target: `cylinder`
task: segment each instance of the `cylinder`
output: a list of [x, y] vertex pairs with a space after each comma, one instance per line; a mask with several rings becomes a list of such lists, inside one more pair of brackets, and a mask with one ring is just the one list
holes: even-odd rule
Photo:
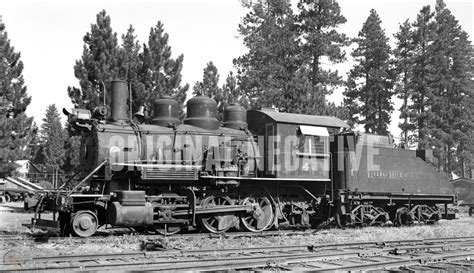
[[238, 129], [247, 129], [247, 113], [245, 108], [240, 105], [236, 103], [232, 103], [224, 109], [224, 127], [240, 130]]
[[183, 123], [209, 130], [214, 130], [219, 129], [220, 123], [217, 117], [217, 103], [212, 99], [208, 97], [204, 96], [200, 96], [190, 99], [187, 103], [187, 115]]
[[129, 121], [128, 112], [128, 106], [127, 104], [129, 96], [128, 86], [126, 81], [120, 80], [112, 80], [111, 101], [111, 121], [115, 123], [123, 124]]
[[166, 96], [161, 98], [154, 101], [154, 116], [151, 123], [155, 125], [167, 127], [172, 127], [179, 124], [179, 115], [178, 102], [170, 97]]
[[112, 202], [109, 206], [107, 210], [107, 223], [108, 223], [114, 226], [142, 226], [151, 225], [153, 222], [153, 207], [151, 203], [147, 202], [142, 206], [126, 206], [122, 205], [118, 202]]

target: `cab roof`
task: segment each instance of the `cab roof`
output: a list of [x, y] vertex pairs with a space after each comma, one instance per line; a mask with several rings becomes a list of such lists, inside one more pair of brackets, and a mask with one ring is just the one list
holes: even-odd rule
[[257, 114], [264, 115], [275, 122], [279, 123], [283, 123], [299, 125], [306, 125], [326, 127], [333, 128], [349, 128], [349, 125], [340, 119], [335, 117], [327, 116], [306, 115], [302, 114], [285, 113], [277, 112], [272, 109], [264, 109], [260, 110], [249, 110], [249, 116], [252, 116], [252, 114]]

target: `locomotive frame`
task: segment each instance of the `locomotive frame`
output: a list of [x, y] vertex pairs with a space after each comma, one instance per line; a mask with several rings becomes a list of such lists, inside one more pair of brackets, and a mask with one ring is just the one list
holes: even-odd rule
[[[113, 81], [112, 86], [111, 116], [106, 120], [104, 110], [94, 111], [94, 116], [86, 110], [65, 110], [71, 124], [83, 134], [81, 147], [82, 179], [71, 191], [60, 190], [40, 196], [32, 227], [72, 233], [83, 238], [93, 235], [99, 226], [128, 227], [140, 231], [146, 230], [168, 235], [185, 230], [200, 228], [206, 232], [221, 233], [235, 228], [258, 232], [272, 228], [309, 228], [334, 219], [340, 227], [348, 226], [383, 225], [389, 222], [402, 226], [414, 222], [435, 223], [441, 216], [438, 205], [445, 205], [444, 218], [452, 218], [446, 206], [456, 202], [456, 196], [451, 193], [445, 178], [413, 151], [395, 149], [389, 137], [358, 134], [350, 131], [346, 123], [333, 117], [279, 113], [271, 109], [245, 111], [240, 105], [230, 105], [225, 109], [223, 127], [217, 119], [217, 105], [211, 98], [196, 97], [188, 101], [187, 117], [179, 124], [177, 102], [168, 97], [155, 101], [154, 117], [149, 124], [138, 124], [128, 118], [127, 104], [129, 92], [125, 81]], [[40, 219], [42, 210], [54, 211], [53, 220]]]

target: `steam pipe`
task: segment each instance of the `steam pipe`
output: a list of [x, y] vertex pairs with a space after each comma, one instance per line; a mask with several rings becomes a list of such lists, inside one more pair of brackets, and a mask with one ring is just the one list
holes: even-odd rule
[[132, 106], [132, 92], [131, 83], [130, 81], [128, 85], [129, 87], [129, 112], [130, 120], [131, 122], [133, 117]]
[[[106, 89], [105, 85], [103, 81], [100, 81], [101, 85], [102, 83], [103, 91], [103, 105], [104, 109], [107, 109], [106, 104]], [[106, 118], [107, 114], [107, 111], [105, 111], [104, 118], [104, 124], [106, 123], [107, 117]]]
[[104, 83], [102, 82], [104, 81], [100, 81], [101, 85], [102, 83], [103, 91], [103, 106], [106, 107], [106, 88]]

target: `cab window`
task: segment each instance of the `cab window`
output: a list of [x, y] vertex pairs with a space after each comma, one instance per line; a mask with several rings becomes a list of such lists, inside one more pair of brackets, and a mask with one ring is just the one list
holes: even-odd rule
[[328, 155], [329, 145], [329, 136], [326, 128], [322, 127], [308, 126], [299, 126], [297, 133], [298, 141], [297, 154], [304, 156], [324, 156]]

